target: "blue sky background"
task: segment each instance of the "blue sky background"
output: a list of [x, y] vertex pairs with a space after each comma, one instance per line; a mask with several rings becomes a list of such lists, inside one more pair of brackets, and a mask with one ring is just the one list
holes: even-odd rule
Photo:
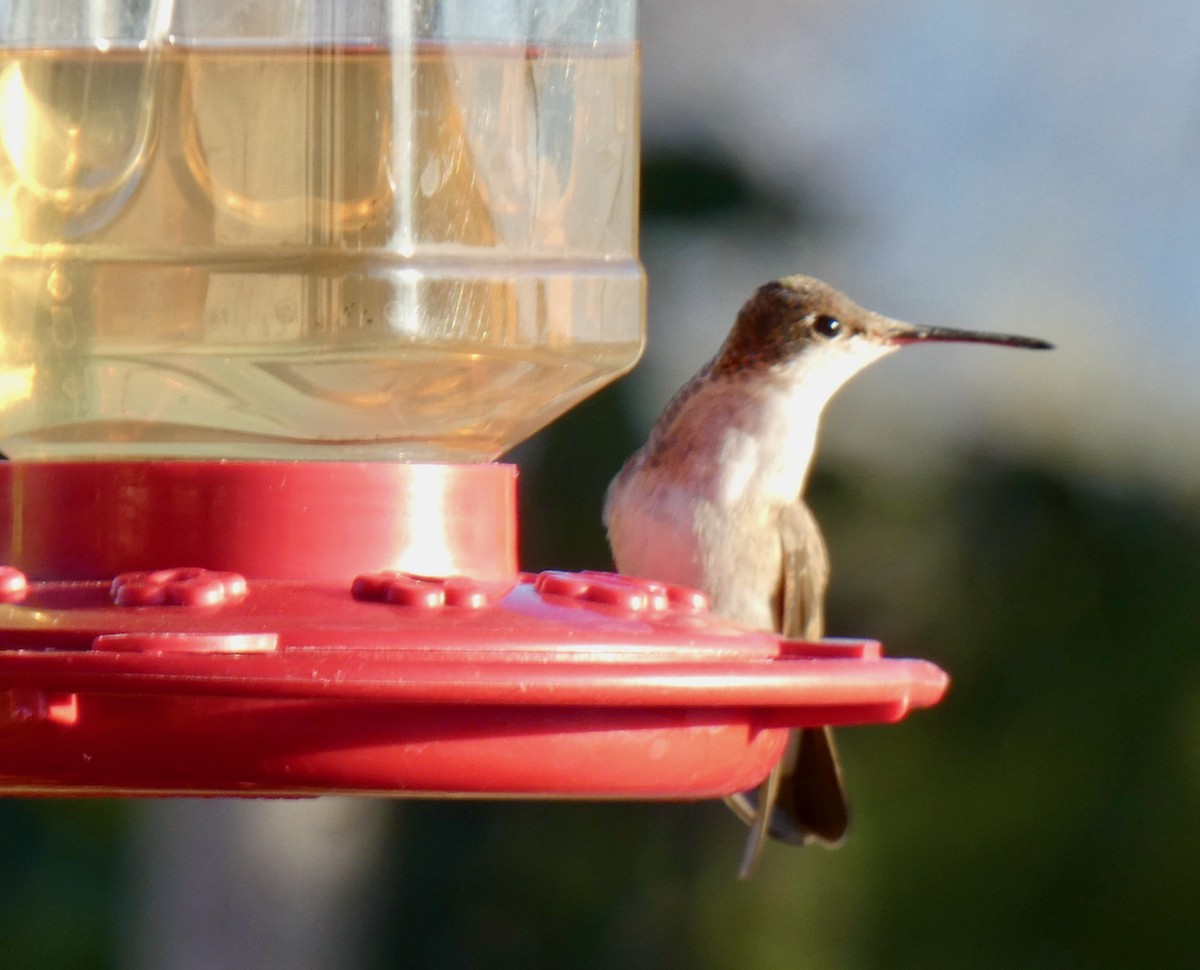
[[973, 348], [923, 348], [892, 357], [847, 390], [831, 408], [824, 447], [904, 462], [964, 439], [1028, 453], [1068, 471], [1191, 493], [1200, 456], [1197, 327], [1200, 302], [1200, 6], [1183, 0], [1040, 3], [961, 0], [718, 3], [657, 0], [642, 7], [646, 153], [705, 145], [775, 198], [815, 204], [829, 219], [822, 233], [733, 219], [720, 226], [647, 223], [643, 256], [650, 276], [649, 351], [633, 383], [649, 416], [717, 345], [742, 300], [759, 282], [793, 271], [823, 276], [871, 308], [919, 322], [1027, 332], [1056, 341], [1054, 355], [1019, 354]]

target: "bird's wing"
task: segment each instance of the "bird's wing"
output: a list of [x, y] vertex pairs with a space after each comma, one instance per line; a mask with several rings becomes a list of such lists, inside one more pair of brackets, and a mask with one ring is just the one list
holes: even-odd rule
[[[816, 841], [835, 846], [843, 839], [848, 825], [848, 808], [840, 765], [831, 729], [826, 726], [795, 731], [783, 759], [783, 774], [776, 814], [794, 824], [794, 832], [772, 832], [777, 838], [801, 843]], [[830, 570], [828, 552], [820, 529], [808, 505], [800, 500], [783, 510], [780, 517], [780, 532], [783, 549], [780, 630], [785, 637], [809, 640], [819, 639], [825, 632], [824, 605]]]
[[[832, 730], [826, 726], [792, 731], [787, 750], [751, 802], [745, 795], [728, 800], [735, 811], [753, 826], [743, 856], [740, 873], [744, 879], [753, 868], [767, 836], [798, 846], [818, 842], [833, 847], [841, 842], [848, 827], [848, 805]], [[824, 634], [824, 600], [829, 577], [829, 557], [819, 526], [807, 505], [800, 500], [780, 511], [779, 524], [782, 557], [777, 619], [779, 633], [791, 639], [817, 640]]]
[[797, 500], [794, 504], [784, 507], [779, 514], [779, 532], [782, 548], [782, 572], [780, 585], [777, 629], [783, 636], [794, 639], [816, 640], [824, 635], [824, 605], [830, 570], [828, 552], [820, 529], [811, 511], [803, 500]]

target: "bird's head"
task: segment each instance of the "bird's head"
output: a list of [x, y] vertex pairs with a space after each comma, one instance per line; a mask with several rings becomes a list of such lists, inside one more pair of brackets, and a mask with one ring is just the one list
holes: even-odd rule
[[1052, 345], [1037, 338], [939, 327], [914, 326], [862, 308], [839, 291], [817, 279], [804, 276], [789, 276], [761, 286], [746, 302], [713, 365], [718, 374], [728, 376], [766, 372], [788, 382], [811, 387], [815, 395], [831, 396], [840, 386], [871, 363], [909, 344], [945, 342], [971, 342], [1032, 349], [1049, 349]]

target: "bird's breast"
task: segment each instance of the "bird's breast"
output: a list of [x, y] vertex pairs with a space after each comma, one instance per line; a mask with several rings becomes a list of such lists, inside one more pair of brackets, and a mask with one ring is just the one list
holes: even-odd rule
[[614, 562], [621, 573], [702, 589], [716, 613], [752, 627], [770, 629], [774, 624], [774, 605], [780, 579], [781, 555], [777, 505], [752, 498], [752, 493], [743, 493], [741, 501], [733, 503], [721, 491], [736, 491], [732, 480], [698, 489], [694, 480], [684, 486], [642, 466], [621, 476], [609, 494], [605, 515]]
[[756, 628], [773, 628], [781, 571], [780, 509], [799, 500], [812, 457], [819, 414], [784, 386], [729, 382], [694, 388], [683, 410], [653, 436], [645, 451], [632, 458], [610, 488], [605, 514], [615, 564], [622, 573], [695, 587], [706, 593], [715, 612]]
[[743, 408], [715, 434], [715, 446], [710, 467], [713, 480], [710, 496], [717, 505], [732, 508], [746, 502], [786, 504], [795, 500], [802, 491], [816, 445], [818, 415], [810, 415], [798, 409], [786, 394], [765, 395], [754, 402], [755, 406]]
[[605, 510], [605, 520], [615, 565], [619, 572], [634, 576], [703, 589], [704, 581], [702, 559], [694, 524], [696, 496], [659, 477], [643, 473], [622, 476], [610, 490]]

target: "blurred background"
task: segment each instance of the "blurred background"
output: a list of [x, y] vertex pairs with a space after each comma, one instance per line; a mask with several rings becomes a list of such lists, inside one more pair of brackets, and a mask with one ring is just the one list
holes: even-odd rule
[[[952, 674], [945, 703], [900, 725], [840, 732], [854, 819], [850, 841], [839, 851], [770, 849], [750, 883], [735, 880], [744, 830], [720, 805], [321, 801], [306, 803], [0, 801], [0, 948], [7, 964], [70, 968], [510, 966], [764, 968], [1197, 966], [1200, 880], [1200, 542], [1198, 333], [1200, 306], [1200, 8], [1191, 0], [1022, 2], [991, 0], [741, 0], [653, 0], [642, 9], [644, 68], [643, 258], [649, 277], [649, 347], [640, 368], [521, 447], [524, 567], [605, 568], [609, 561], [598, 516], [604, 488], [674, 390], [715, 350], [742, 301], [758, 283], [796, 271], [824, 277], [866, 306], [913, 322], [1021, 332], [1055, 341], [1053, 355], [953, 346], [905, 350], [855, 381], [831, 406], [810, 496], [832, 550], [830, 634], [880, 637], [890, 654], [928, 657]], [[171, 881], [146, 862], [168, 851], [193, 860], [186, 879]], [[197, 812], [228, 835], [222, 847], [187, 842]]]

